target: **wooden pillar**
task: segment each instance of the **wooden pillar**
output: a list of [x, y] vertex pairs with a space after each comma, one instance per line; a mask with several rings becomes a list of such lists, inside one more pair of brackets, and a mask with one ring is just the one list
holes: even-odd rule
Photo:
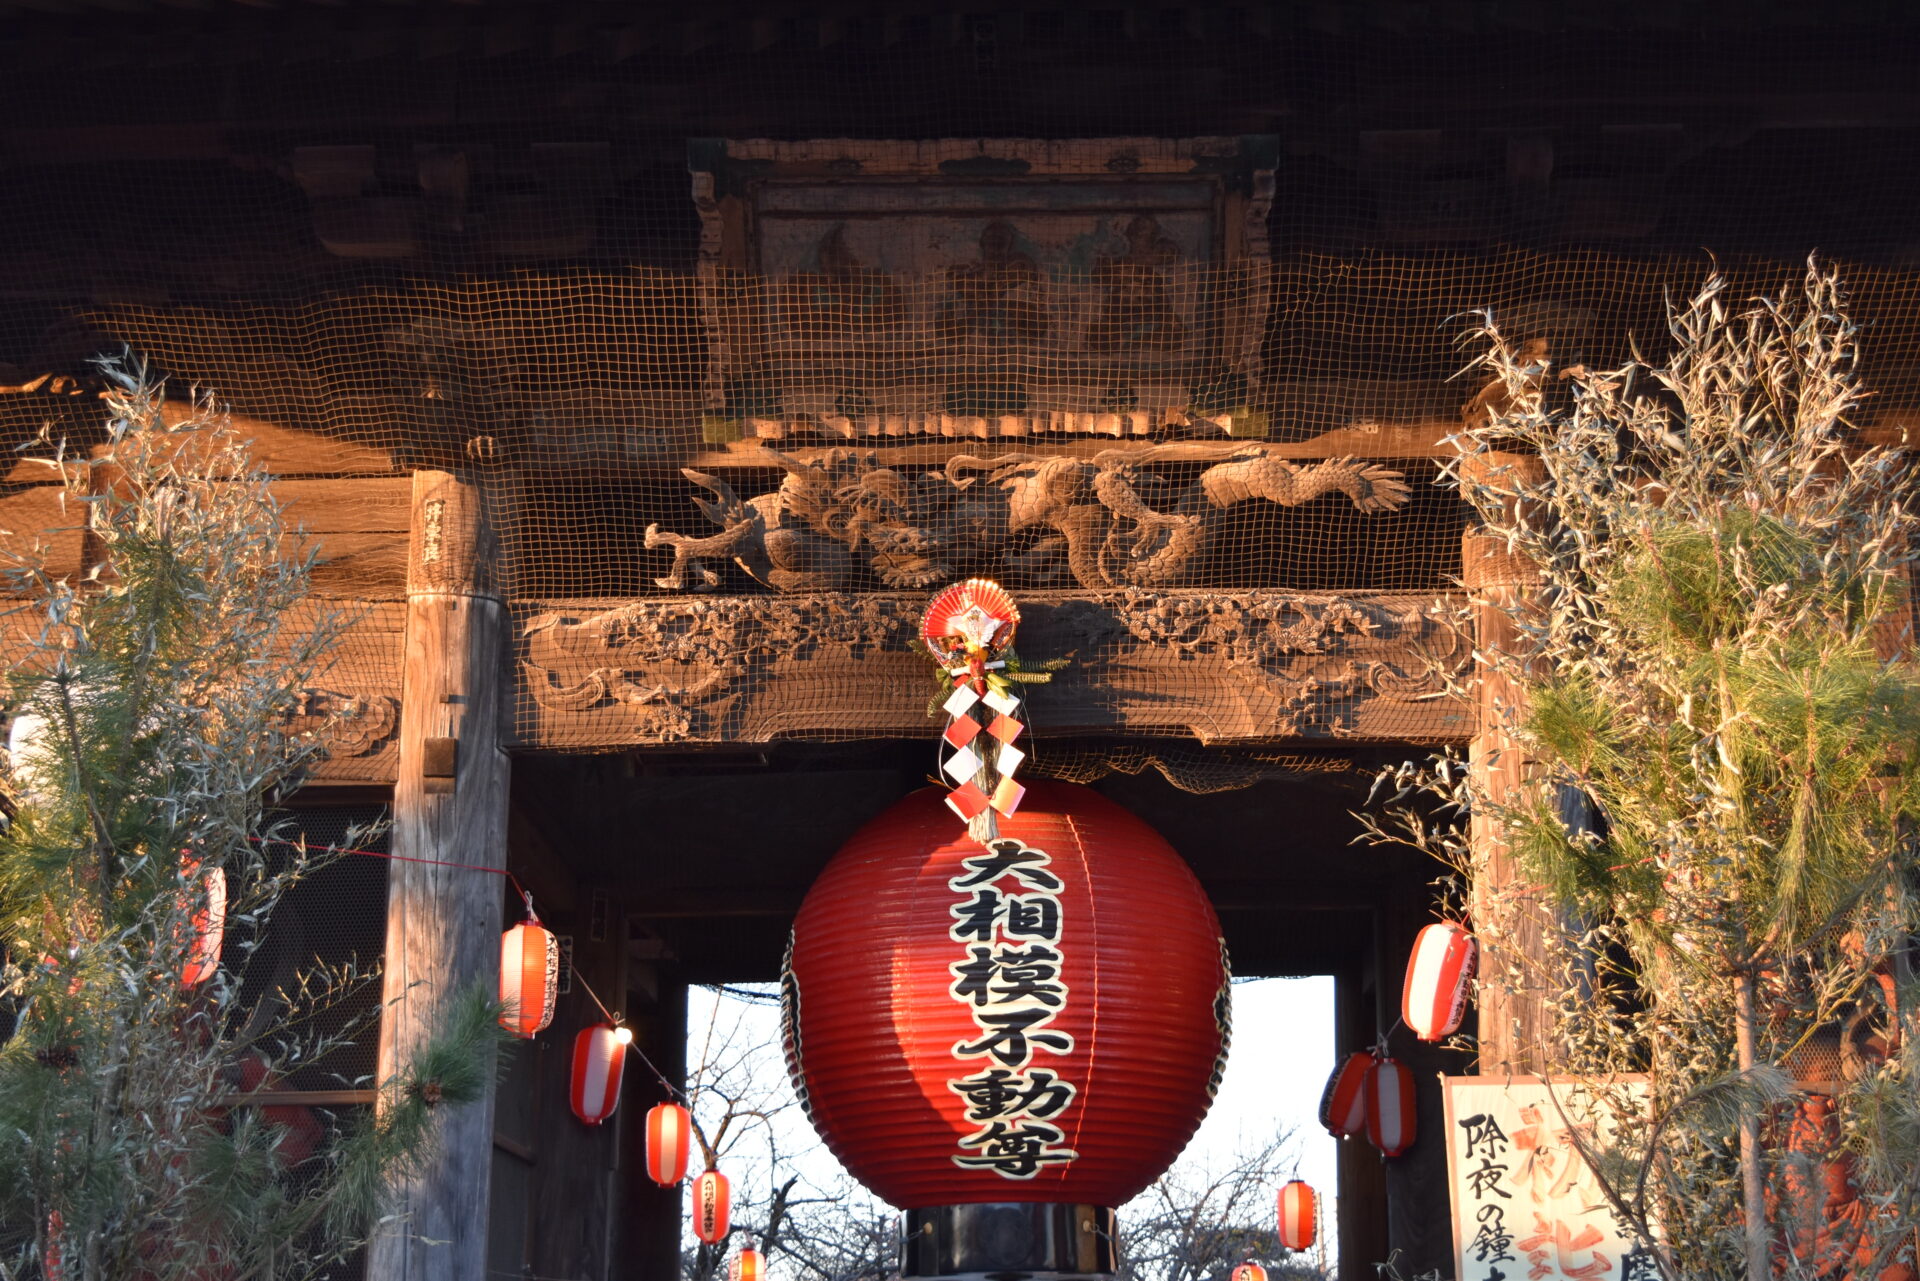
[[[1341, 1281], [1377, 1281], [1376, 1265], [1389, 1257], [1386, 1176], [1383, 1160], [1363, 1135], [1338, 1141], [1337, 1154], [1338, 1275]], [[1369, 981], [1375, 970], [1372, 956], [1352, 958], [1335, 976], [1336, 1058], [1343, 1063], [1348, 1054], [1371, 1045], [1378, 1033], [1377, 984]]]
[[[394, 855], [495, 868], [506, 864], [509, 764], [504, 751], [506, 611], [494, 587], [494, 543], [481, 489], [470, 479], [439, 471], [417, 471], [414, 477], [398, 780], [395, 789], [391, 845]], [[449, 1000], [470, 985], [497, 992], [502, 890], [499, 877], [475, 871], [397, 860], [391, 865], [380, 1067], [383, 1080], [431, 1037]], [[401, 1187], [397, 1221], [369, 1249], [368, 1275], [384, 1281], [481, 1281], [485, 1276], [494, 1101], [491, 1091], [482, 1101], [440, 1109], [435, 1147], [427, 1164]]]
[[[1552, 907], [1525, 889], [1517, 862], [1497, 822], [1481, 812], [1471, 817], [1474, 927], [1483, 951], [1478, 1014], [1481, 1074], [1535, 1073], [1546, 1067], [1545, 1050], [1553, 1033], [1549, 1002], [1551, 981], [1544, 944]], [[1509, 552], [1505, 541], [1471, 529], [1463, 537], [1463, 578], [1472, 603], [1477, 653], [1517, 653], [1524, 640], [1519, 626], [1539, 589], [1540, 575], [1534, 564]], [[1470, 745], [1469, 766], [1477, 783], [1497, 802], [1517, 802], [1528, 782], [1526, 762], [1511, 732], [1524, 710], [1524, 689], [1480, 661], [1477, 676], [1478, 730]]]
[[1375, 947], [1377, 971], [1382, 979], [1377, 991], [1379, 1027], [1389, 1028], [1388, 1053], [1411, 1073], [1415, 1086], [1416, 1131], [1413, 1145], [1399, 1157], [1383, 1160], [1386, 1195], [1388, 1253], [1403, 1277], [1414, 1278], [1437, 1270], [1442, 1277], [1452, 1275], [1453, 1232], [1449, 1194], [1442, 1075], [1464, 1072], [1471, 1062], [1466, 1056], [1422, 1042], [1400, 1022], [1403, 979], [1418, 930], [1435, 919], [1426, 868], [1406, 867], [1386, 894], [1376, 917]]

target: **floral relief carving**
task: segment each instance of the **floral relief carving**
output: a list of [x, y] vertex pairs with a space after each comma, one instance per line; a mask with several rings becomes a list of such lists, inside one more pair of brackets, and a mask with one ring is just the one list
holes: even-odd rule
[[[753, 717], [791, 732], [917, 730], [924, 702], [923, 665], [909, 652], [923, 599], [919, 594], [818, 593], [769, 596], [656, 597], [592, 610], [550, 610], [524, 618], [517, 637], [523, 684], [547, 742], [617, 730], [626, 742], [728, 741]], [[1414, 705], [1440, 696], [1440, 671], [1457, 666], [1466, 655], [1440, 609], [1400, 597], [1345, 598], [1266, 591], [1132, 591], [1029, 597], [1028, 660], [1072, 659], [1060, 682], [1036, 695], [1043, 716], [1053, 703], [1072, 724], [1105, 716], [1113, 729], [1137, 727], [1113, 696], [1166, 700], [1168, 690], [1192, 706], [1223, 695], [1258, 718], [1231, 736], [1263, 739], [1361, 734], [1360, 710], [1376, 703]]]

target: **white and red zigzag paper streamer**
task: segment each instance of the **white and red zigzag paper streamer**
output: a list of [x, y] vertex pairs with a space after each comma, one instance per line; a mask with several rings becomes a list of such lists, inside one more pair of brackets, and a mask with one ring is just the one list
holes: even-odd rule
[[951, 783], [947, 804], [983, 840], [994, 834], [994, 815], [1013, 816], [1026, 791], [1014, 778], [1027, 753], [1015, 743], [1025, 731], [1021, 699], [1001, 680], [997, 689], [991, 672], [1006, 669], [1003, 654], [1010, 648], [1020, 617], [1016, 603], [1002, 587], [986, 579], [970, 579], [943, 590], [930, 604], [922, 620], [921, 638], [944, 669], [954, 689], [943, 705], [950, 719], [944, 732], [941, 771]]

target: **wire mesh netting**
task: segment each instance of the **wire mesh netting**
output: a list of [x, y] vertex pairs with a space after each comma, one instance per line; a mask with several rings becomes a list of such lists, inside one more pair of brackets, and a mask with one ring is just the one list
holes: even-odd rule
[[[496, 5], [127, 12], [102, 25], [78, 2], [15, 24], [4, 98], [11, 165], [0, 194], [0, 336], [6, 444], [94, 430], [87, 358], [128, 343], [176, 380], [211, 386], [254, 423], [313, 440], [274, 464], [289, 477], [355, 477], [349, 515], [334, 514], [324, 591], [365, 599], [397, 598], [408, 467], [469, 468], [498, 496], [522, 667], [519, 743], [559, 748], [905, 732], [926, 691], [894, 668], [858, 667], [866, 650], [902, 645], [914, 602], [956, 576], [988, 574], [1040, 605], [1033, 642], [1122, 687], [1154, 648], [1187, 664], [1134, 680], [1188, 711], [1159, 720], [1104, 693], [1106, 724], [1175, 738], [1450, 737], [1404, 685], [1420, 608], [1457, 575], [1464, 512], [1432, 479], [1477, 385], [1456, 379], [1466, 312], [1486, 307], [1555, 366], [1609, 364], [1661, 339], [1663, 302], [1721, 269], [1741, 293], [1789, 291], [1816, 249], [1839, 265], [1867, 331], [1873, 426], [1897, 432], [1920, 390], [1920, 272], [1911, 227], [1920, 121], [1905, 105], [1906, 18], [1804, 27], [1789, 6], [1741, 16], [1619, 7], [1568, 16], [1524, 6], [1038, 8], [725, 6], [708, 13]], [[898, 684], [896, 720], [834, 716], [854, 670]], [[363, 635], [335, 668], [342, 691], [391, 684], [391, 659]], [[329, 489], [295, 516], [326, 521]], [[1316, 592], [1363, 598], [1352, 618]]]

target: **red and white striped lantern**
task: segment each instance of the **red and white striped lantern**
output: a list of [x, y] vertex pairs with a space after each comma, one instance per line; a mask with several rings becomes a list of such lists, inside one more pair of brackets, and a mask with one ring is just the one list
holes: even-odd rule
[[61, 1242], [64, 1232], [64, 1221], [60, 1211], [54, 1208], [48, 1211], [46, 1223], [45, 1244], [42, 1261], [42, 1273], [46, 1281], [64, 1281], [63, 1260]]
[[1473, 937], [1463, 926], [1449, 921], [1428, 925], [1420, 931], [1410, 956], [1403, 987], [1402, 1020], [1423, 1042], [1437, 1042], [1456, 1031], [1464, 1018], [1476, 969], [1477, 946]]
[[765, 1265], [764, 1257], [757, 1249], [743, 1248], [734, 1256], [729, 1269], [729, 1281], [763, 1281]]
[[553, 1017], [558, 984], [559, 954], [557, 937], [540, 924], [529, 903], [527, 919], [503, 932], [501, 939], [499, 997], [504, 1008], [500, 1018], [501, 1026], [518, 1038], [530, 1039], [550, 1024]]
[[617, 1108], [626, 1048], [632, 1039], [630, 1030], [610, 1023], [599, 1023], [582, 1030], [575, 1039], [571, 1078], [570, 1101], [573, 1112], [578, 1119], [589, 1125], [599, 1125]]
[[649, 1177], [659, 1186], [673, 1186], [685, 1179], [691, 1147], [691, 1123], [687, 1109], [678, 1104], [663, 1101], [648, 1112], [646, 1135], [646, 1152]]
[[1302, 1251], [1311, 1247], [1315, 1240], [1317, 1208], [1315, 1194], [1311, 1186], [1301, 1180], [1294, 1180], [1283, 1186], [1278, 1195], [1279, 1238], [1282, 1245], [1289, 1250]]
[[1335, 1138], [1348, 1138], [1358, 1136], [1366, 1130], [1367, 1116], [1366, 1076], [1374, 1062], [1374, 1057], [1368, 1052], [1355, 1052], [1338, 1065], [1329, 1078], [1320, 1102], [1319, 1117], [1321, 1123]]
[[1267, 1281], [1268, 1275], [1266, 1269], [1258, 1263], [1249, 1260], [1235, 1267], [1231, 1275], [1232, 1281]]
[[1398, 1157], [1412, 1146], [1417, 1132], [1416, 1119], [1415, 1084], [1411, 1071], [1390, 1057], [1378, 1057], [1368, 1071], [1365, 1083], [1367, 1107], [1366, 1129], [1369, 1141], [1388, 1158]]
[[716, 1244], [726, 1239], [730, 1226], [730, 1184], [726, 1176], [714, 1169], [708, 1169], [696, 1178], [693, 1185], [693, 1222], [696, 1238], [705, 1244]]
[[[222, 947], [227, 894], [227, 884], [224, 871], [216, 866], [202, 873], [200, 860], [184, 854], [181, 866], [181, 877], [188, 887], [186, 893], [196, 895], [204, 893], [204, 902], [192, 910], [190, 917], [191, 937], [188, 942], [187, 957], [182, 968], [182, 984], [191, 988], [209, 980], [218, 972]], [[192, 886], [197, 879], [201, 883], [197, 889]]]

